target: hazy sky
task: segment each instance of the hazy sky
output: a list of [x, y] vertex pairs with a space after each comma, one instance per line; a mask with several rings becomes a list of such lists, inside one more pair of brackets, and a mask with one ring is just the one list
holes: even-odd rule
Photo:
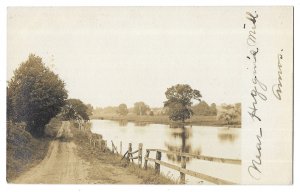
[[87, 103], [101, 107], [125, 103], [130, 106], [136, 101], [143, 101], [152, 106], [162, 106], [165, 99], [164, 93], [168, 87], [179, 83], [190, 84], [194, 89], [198, 89], [208, 103], [233, 103], [241, 101], [241, 73], [242, 65], [240, 61], [244, 55], [238, 54], [240, 48], [245, 42], [245, 35], [242, 31], [243, 14], [238, 9], [226, 8], [203, 8], [175, 7], [155, 8], [151, 7], [143, 8], [124, 7], [90, 8], [8, 8], [8, 67], [7, 80], [11, 78], [14, 70], [22, 62], [26, 60], [29, 54], [33, 53], [43, 58], [43, 61], [65, 81], [70, 98], [78, 98]]

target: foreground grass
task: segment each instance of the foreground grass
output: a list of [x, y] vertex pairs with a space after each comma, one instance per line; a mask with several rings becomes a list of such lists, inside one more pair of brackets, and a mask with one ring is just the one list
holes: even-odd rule
[[[112, 184], [117, 182], [108, 176], [111, 175], [111, 171], [115, 169], [126, 169], [126, 172], [136, 175], [140, 180], [134, 184], [176, 184], [172, 180], [162, 175], [155, 174], [154, 169], [150, 168], [146, 170], [139, 168], [136, 164], [129, 163], [125, 160], [121, 160], [122, 156], [114, 154], [108, 151], [104, 153], [99, 150], [90, 146], [89, 141], [87, 136], [84, 132], [80, 131], [72, 125], [73, 140], [77, 146], [79, 154], [79, 156], [88, 162], [92, 165], [93, 169], [90, 170], [89, 176], [89, 180], [100, 181], [94, 183], [99, 183]], [[104, 171], [103, 164], [107, 164], [107, 167]]]
[[19, 124], [7, 123], [7, 151], [6, 156], [7, 158], [6, 162], [7, 170], [6, 168], [7, 173], [6, 177], [8, 182], [10, 182], [18, 176], [43, 160], [47, 153], [50, 140], [49, 138], [40, 138], [38, 139], [31, 136], [32, 135], [25, 130], [24, 126]]

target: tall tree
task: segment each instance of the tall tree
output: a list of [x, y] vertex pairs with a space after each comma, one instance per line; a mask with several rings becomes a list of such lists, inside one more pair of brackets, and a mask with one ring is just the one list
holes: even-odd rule
[[194, 106], [193, 108], [193, 112], [197, 115], [210, 115], [210, 108], [208, 104], [204, 101], [201, 101], [199, 104]]
[[210, 111], [211, 115], [217, 115], [217, 108], [215, 103], [212, 103], [210, 106]]
[[136, 102], [134, 105], [134, 113], [136, 113], [138, 115], [146, 115], [147, 111], [151, 110], [150, 109], [148, 105], [147, 105], [143, 102]]
[[191, 107], [193, 103], [192, 100], [196, 100], [200, 102], [201, 100], [200, 98], [202, 97], [199, 90], [193, 89], [188, 85], [186, 84], [178, 84], [176, 85], [171, 87], [166, 90], [165, 94], [167, 99], [168, 100], [164, 102], [164, 106], [169, 108], [169, 118], [174, 121], [178, 121], [185, 122], [185, 120], [190, 118], [193, 114]]
[[66, 120], [77, 119], [79, 118], [83, 120], [89, 120], [89, 110], [88, 106], [84, 104], [81, 100], [77, 99], [68, 99], [66, 102], [66, 104], [63, 109], [63, 115]]
[[213, 103], [209, 106], [206, 102], [202, 100], [200, 103], [192, 107], [193, 111], [195, 115], [202, 115], [206, 116], [211, 115], [215, 115], [213, 116], [217, 115], [217, 110], [216, 105], [217, 104]]
[[94, 115], [93, 114], [94, 109], [93, 106], [90, 104], [86, 104], [87, 108], [88, 108], [87, 111], [88, 116]]
[[41, 136], [44, 132], [44, 126], [49, 122], [51, 118], [58, 114], [65, 103], [65, 99], [67, 98], [67, 92], [65, 88], [65, 83], [43, 63], [41, 58], [32, 54], [31, 54], [26, 61], [21, 64], [18, 69], [14, 70], [14, 75], [8, 83], [7, 93], [8, 99], [8, 111], [10, 115], [10, 118], [17, 122], [26, 122], [26, 128], [33, 136]]
[[123, 103], [119, 105], [117, 112], [119, 115], [126, 116], [128, 113], [128, 109], [126, 104]]
[[222, 109], [219, 113], [218, 115], [218, 119], [224, 121], [229, 125], [229, 124], [240, 123], [241, 119], [241, 107], [240, 103], [238, 103], [234, 105], [228, 105], [224, 104], [222, 105]]

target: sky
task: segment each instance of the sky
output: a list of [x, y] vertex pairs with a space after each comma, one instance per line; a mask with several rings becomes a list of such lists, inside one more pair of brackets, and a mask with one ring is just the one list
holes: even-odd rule
[[65, 81], [70, 98], [77, 98], [96, 107], [116, 106], [123, 102], [132, 107], [136, 101], [143, 101], [152, 107], [161, 107], [166, 99], [164, 94], [167, 88], [177, 84], [189, 84], [193, 89], [197, 89], [201, 92], [203, 99], [209, 103], [233, 103], [240, 102], [242, 93], [241, 86], [242, 54], [237, 54], [245, 43], [245, 34], [241, 32], [243, 25], [241, 15], [243, 15], [238, 8], [178, 7], [89, 7], [70, 7], [40, 8], [8, 7], [7, 36], [7, 81], [11, 78], [18, 65], [26, 60], [30, 53], [40, 56], [47, 65]]

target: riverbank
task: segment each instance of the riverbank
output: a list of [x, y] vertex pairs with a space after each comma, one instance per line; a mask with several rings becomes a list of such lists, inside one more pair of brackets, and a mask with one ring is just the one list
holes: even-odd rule
[[7, 141], [6, 164], [6, 177], [8, 184], [17, 177], [28, 170], [41, 162], [45, 157], [47, 153], [49, 147], [50, 139], [45, 137], [43, 138], [35, 138], [31, 136], [32, 135], [25, 130], [25, 126], [21, 124], [14, 124], [8, 121], [7, 126]]
[[146, 170], [139, 168], [136, 164], [129, 163], [125, 160], [121, 160], [123, 156], [114, 154], [109, 151], [103, 152], [92, 147], [89, 142], [89, 139], [86, 133], [75, 128], [75, 126], [71, 126], [71, 131], [73, 134], [73, 140], [77, 147], [79, 156], [91, 165], [92, 165], [89, 169], [88, 180], [93, 181], [100, 184], [116, 184], [114, 183], [123, 184], [175, 184], [175, 182], [168, 178], [162, 175], [155, 174], [154, 169], [150, 168]]
[[[39, 184], [37, 183], [48, 184], [100, 184], [174, 184], [174, 182], [164, 176], [155, 174], [153, 169], [145, 170], [139, 168], [135, 165], [126, 161], [121, 161], [121, 157], [106, 150], [106, 152], [102, 152], [90, 145], [88, 136], [90, 132], [88, 125], [82, 131], [73, 124], [68, 121], [59, 122], [55, 120], [50, 127], [54, 128], [54, 132], [57, 132], [55, 138], [46, 140], [33, 138], [22, 126], [16, 126], [8, 125], [7, 171], [7, 182], [19, 184]], [[53, 125], [61, 125], [58, 129]]]
[[[151, 116], [145, 115], [141, 116], [133, 115], [122, 116], [113, 114], [108, 114], [110, 115], [105, 114], [107, 115], [96, 116], [92, 116], [89, 118], [94, 119], [109, 120], [125, 122], [133, 122], [139, 124], [144, 124], [142, 123], [149, 124], [163, 124], [175, 126], [181, 126], [178, 123], [171, 121], [168, 116]], [[190, 119], [186, 120], [185, 125], [206, 126], [224, 127], [237, 128], [241, 128], [241, 122], [236, 122], [233, 124], [228, 125], [225, 121], [219, 120], [218, 121], [217, 116], [192, 116]]]

